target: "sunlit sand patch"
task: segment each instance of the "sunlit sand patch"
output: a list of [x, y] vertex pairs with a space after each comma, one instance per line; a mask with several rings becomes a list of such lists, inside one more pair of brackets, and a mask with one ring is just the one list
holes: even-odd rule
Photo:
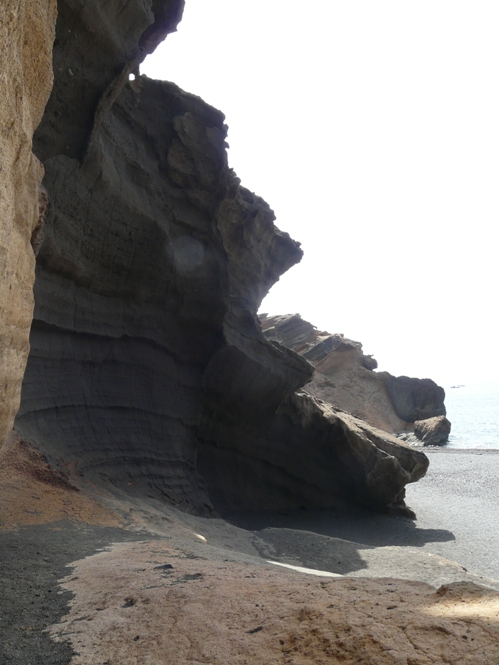
[[[345, 665], [449, 665], [490, 665], [499, 663], [499, 623], [480, 616], [452, 616], [446, 613], [452, 603], [494, 601], [499, 595], [472, 584], [452, 584], [437, 591], [427, 584], [393, 579], [328, 578], [293, 574], [292, 570], [301, 568], [288, 565], [252, 565], [229, 561], [221, 551], [220, 559], [207, 559], [184, 552], [161, 540], [119, 543], [104, 551], [72, 564], [73, 570], [60, 584], [74, 594], [67, 614], [49, 630], [53, 640], [70, 643], [75, 652], [70, 665], [105, 663], [112, 665], [183, 665], [187, 663], [216, 663], [220, 665], [327, 665], [340, 662]], [[439, 606], [443, 612], [440, 616], [432, 616], [427, 609]]]
[[478, 585], [466, 583], [458, 583], [442, 586], [437, 592], [438, 599], [436, 603], [421, 608], [421, 612], [433, 617], [477, 618], [492, 621], [499, 622], [499, 593]]
[[422, 612], [435, 617], [441, 616], [461, 618], [473, 618], [471, 617], [493, 620], [499, 622], [499, 599], [492, 599], [488, 600], [468, 601], [462, 600], [460, 604], [453, 600], [452, 604], [443, 603], [433, 606], [420, 609]]
[[323, 577], [344, 577], [340, 574], [332, 573], [332, 572], [314, 569], [293, 565], [275, 561], [267, 560], [267, 563], [286, 568], [299, 572], [307, 574], [312, 575]]

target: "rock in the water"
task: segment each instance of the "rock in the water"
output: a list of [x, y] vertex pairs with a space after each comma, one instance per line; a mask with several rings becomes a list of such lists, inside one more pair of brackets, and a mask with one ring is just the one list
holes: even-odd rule
[[29, 241], [35, 241], [36, 227], [42, 224], [46, 201], [40, 187], [44, 169], [32, 153], [32, 135], [40, 120], [52, 86], [52, 45], [55, 32], [56, 0], [3, 0], [0, 12], [0, 72], [2, 83], [2, 93], [0, 97], [0, 363], [0, 447], [10, 431], [19, 406], [22, 379], [29, 351], [29, 333], [33, 310], [33, 289], [35, 262], [34, 251]]
[[309, 381], [314, 369], [307, 359], [263, 337], [255, 312], [277, 277], [301, 259], [300, 245], [274, 227], [274, 216], [267, 203], [242, 187], [227, 163], [224, 115], [171, 83], [128, 77], [148, 51], [177, 25], [183, 2], [163, 0], [76, 4], [69, 0], [60, 0], [55, 47], [56, 76], [54, 90], [34, 143], [46, 169], [45, 183], [51, 204], [38, 260], [30, 354], [16, 426], [23, 438], [43, 450], [53, 464], [75, 463], [81, 475], [128, 492], [165, 499], [186, 510], [208, 513], [215, 507], [286, 507], [330, 505], [338, 495], [375, 507], [403, 509], [404, 486], [424, 475], [429, 460], [420, 453], [296, 390]]
[[414, 433], [416, 437], [426, 445], [444, 445], [448, 440], [451, 428], [451, 422], [444, 416], [438, 416], [429, 419], [419, 420], [414, 423]]

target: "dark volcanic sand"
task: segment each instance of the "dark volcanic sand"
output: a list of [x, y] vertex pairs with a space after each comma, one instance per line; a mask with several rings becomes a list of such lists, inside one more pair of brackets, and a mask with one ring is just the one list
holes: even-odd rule
[[73, 561], [92, 554], [111, 543], [143, 539], [145, 537], [119, 528], [99, 527], [65, 521], [46, 525], [24, 526], [14, 531], [0, 532], [1, 571], [0, 576], [0, 665], [66, 665], [70, 662], [72, 651], [69, 645], [52, 641], [44, 630], [62, 617], [67, 611], [67, 604], [72, 595], [67, 592], [62, 593], [57, 581], [69, 573], [65, 566]]
[[397, 546], [421, 553], [428, 552], [457, 562], [474, 574], [499, 580], [499, 451], [431, 449], [426, 451], [430, 458], [430, 467], [425, 478], [407, 487], [407, 504], [416, 512], [417, 520], [382, 515], [349, 507], [340, 507], [336, 510], [324, 511], [298, 511], [282, 514], [231, 513], [225, 516], [233, 523], [241, 527], [258, 530], [266, 528], [283, 528], [304, 530], [352, 542], [361, 545], [351, 549], [346, 566], [343, 562], [334, 572], [345, 574], [363, 570], [362, 550], [376, 547]]
[[453, 535], [453, 539], [425, 543], [424, 549], [459, 562], [471, 572], [499, 579], [499, 450], [461, 450], [442, 449], [429, 451], [430, 467], [427, 476], [417, 483], [407, 486], [407, 502], [415, 511], [418, 518], [416, 525], [425, 528], [429, 527], [447, 530]]

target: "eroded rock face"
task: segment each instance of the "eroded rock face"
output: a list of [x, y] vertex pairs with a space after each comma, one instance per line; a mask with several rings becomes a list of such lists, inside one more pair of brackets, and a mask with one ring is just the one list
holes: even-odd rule
[[442, 415], [446, 416], [446, 410], [444, 404], [445, 394], [445, 390], [430, 379], [416, 379], [404, 376], [396, 377], [389, 376], [386, 382], [387, 389], [396, 411], [399, 416], [409, 422], [413, 422]]
[[[218, 145], [214, 142], [209, 167], [199, 180], [184, 171], [197, 168], [186, 148], [183, 162], [179, 155], [184, 148], [172, 124], [192, 112], [198, 101], [194, 97], [191, 105], [175, 87], [143, 81], [147, 94], [135, 93], [129, 85], [99, 130], [96, 142], [84, 164], [63, 155], [46, 160], [46, 184], [53, 203], [37, 268], [35, 318], [31, 338], [32, 350], [24, 382], [23, 401], [15, 427], [55, 456], [62, 455], [77, 460], [82, 473], [98, 473], [100, 477], [152, 487], [176, 503], [201, 509], [208, 501], [202, 494], [196, 472], [196, 429], [202, 404], [202, 373], [220, 337], [224, 312], [224, 294], [228, 293], [225, 257], [213, 214], [224, 192], [223, 116], [207, 106], [204, 118], [197, 116], [197, 127], [200, 132], [208, 125], [219, 132]], [[152, 134], [146, 142], [140, 124], [149, 113], [162, 120], [148, 129]], [[199, 186], [188, 190], [189, 177]], [[174, 181], [185, 179], [185, 190]], [[188, 194], [199, 199], [191, 204]]]
[[195, 96], [184, 93], [174, 85], [141, 77], [129, 82], [127, 77], [154, 44], [177, 24], [182, 2], [139, 2], [81, 5], [68, 0], [61, 2], [55, 50], [56, 74], [54, 92], [34, 143], [46, 167], [45, 185], [52, 203], [38, 257], [32, 344], [16, 428], [23, 438], [44, 451], [52, 463], [76, 465], [81, 474], [129, 492], [166, 499], [185, 509], [208, 514], [215, 507], [285, 507], [330, 505], [338, 494], [377, 507], [402, 507], [405, 484], [423, 476], [428, 463], [426, 457], [296, 391], [311, 379], [314, 366], [295, 352], [265, 340], [255, 312], [277, 277], [301, 259], [300, 245], [274, 227], [274, 214], [263, 200], [242, 187], [226, 161], [224, 116]]
[[428, 459], [415, 449], [401, 443], [395, 438], [301, 391], [290, 395], [274, 413], [266, 413], [262, 404], [258, 410], [248, 411], [243, 418], [227, 409], [217, 413], [214, 406], [203, 424], [203, 440], [199, 448], [199, 466], [208, 483], [215, 505], [221, 509], [284, 509], [290, 507], [333, 507], [338, 496], [346, 497], [359, 504], [378, 509], [389, 508], [408, 516], [413, 516], [404, 507], [405, 485], [423, 477], [428, 467]]
[[[224, 115], [173, 85], [144, 79], [127, 85], [97, 131], [83, 164], [63, 154], [46, 160], [46, 185], [53, 202], [37, 267], [36, 308], [31, 338], [32, 350], [24, 384], [23, 402], [15, 427], [53, 456], [77, 461], [81, 472], [159, 494], [186, 508], [202, 511], [210, 504], [196, 470], [197, 433], [203, 406], [203, 375], [209, 362], [220, 375], [227, 370], [223, 392], [234, 391], [233, 401], [250, 399], [248, 387], [229, 382], [234, 353], [264, 373], [268, 394], [255, 395], [254, 400], [273, 399], [275, 406], [310, 374], [308, 363], [266, 344], [248, 308], [254, 309], [279, 273], [302, 257], [296, 242], [275, 230], [272, 212], [264, 202], [242, 188], [226, 164]], [[253, 233], [257, 240], [253, 254], [231, 240], [231, 233]], [[254, 285], [244, 276], [256, 273]]]
[[314, 365], [316, 371], [306, 389], [315, 397], [331, 403], [378, 428], [391, 433], [412, 429], [415, 420], [445, 415], [444, 390], [431, 380], [405, 377], [394, 377], [387, 372], [372, 372], [378, 366], [374, 357], [363, 354], [361, 343], [347, 339], [342, 335], [319, 331], [311, 324], [303, 320], [299, 314], [275, 316], [260, 315], [261, 326], [267, 339], [274, 340], [300, 354]]
[[45, 111], [43, 124], [39, 127], [35, 139], [35, 152], [42, 161], [61, 154], [70, 157], [82, 159], [88, 148], [93, 134], [99, 127], [130, 75], [169, 33], [174, 32], [183, 14], [184, 0], [108, 0], [104, 3], [100, 0], [59, 0], [56, 37], [53, 55], [54, 81], [54, 91], [49, 100]]
[[0, 30], [0, 76], [2, 93], [0, 97], [0, 381], [0, 447], [10, 431], [19, 405], [22, 379], [29, 350], [28, 341], [33, 309], [32, 289], [34, 280], [35, 257], [30, 242], [35, 229], [43, 217], [46, 201], [40, 189], [44, 169], [32, 153], [32, 135], [40, 120], [52, 86], [52, 45], [54, 37], [56, 13], [56, 0], [2, 0]]

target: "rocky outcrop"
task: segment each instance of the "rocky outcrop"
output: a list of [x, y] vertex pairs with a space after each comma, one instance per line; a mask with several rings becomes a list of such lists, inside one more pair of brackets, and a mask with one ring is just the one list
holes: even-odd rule
[[377, 369], [378, 363], [371, 355], [365, 355], [362, 351], [362, 345], [358, 342], [345, 338], [343, 334], [334, 334], [318, 331], [316, 327], [301, 318], [300, 314], [294, 314], [278, 316], [269, 316], [265, 314], [259, 314], [260, 323], [267, 339], [277, 341], [282, 345], [292, 349], [314, 364], [315, 368], [323, 374], [327, 374], [329, 370], [344, 364], [357, 364], [369, 370]]
[[413, 423], [417, 420], [422, 420], [447, 414], [444, 403], [445, 395], [445, 390], [430, 379], [416, 379], [404, 376], [396, 377], [388, 375], [386, 382], [387, 390], [396, 411], [399, 417]]
[[[32, 350], [24, 381], [23, 399], [15, 428], [53, 456], [77, 460], [81, 472], [103, 481], [109, 478], [125, 486], [155, 493], [185, 507], [201, 511], [208, 502], [196, 472], [196, 438], [202, 403], [202, 376], [208, 360], [220, 343], [228, 288], [225, 255], [214, 215], [226, 191], [223, 116], [194, 97], [186, 96], [174, 86], [143, 80], [138, 94], [128, 84], [102, 124], [83, 164], [63, 154], [46, 160], [46, 184], [52, 203], [37, 268], [35, 317], [31, 337]], [[197, 151], [188, 149], [191, 131], [207, 143]]]
[[203, 426], [203, 440], [199, 447], [199, 466], [208, 483], [211, 496], [219, 509], [285, 509], [291, 507], [333, 507], [340, 496], [375, 509], [387, 509], [408, 516], [414, 516], [404, 507], [405, 485], [422, 477], [427, 470], [428, 460], [415, 449], [401, 443], [395, 438], [303, 392], [291, 394], [274, 412], [266, 410], [263, 402], [256, 410], [240, 411], [237, 417], [229, 407], [217, 413], [214, 408], [206, 411]]
[[52, 45], [54, 37], [56, 10], [56, 0], [3, 0], [0, 21], [0, 75], [2, 83], [2, 93], [0, 99], [0, 364], [0, 447], [10, 431], [20, 402], [21, 384], [29, 349], [28, 341], [33, 309], [33, 289], [35, 261], [31, 240], [35, 241], [35, 230], [43, 218], [46, 200], [40, 188], [43, 172], [42, 166], [32, 153], [33, 132], [39, 123], [52, 86]]
[[341, 495], [373, 507], [403, 509], [404, 485], [422, 476], [428, 464], [426, 456], [296, 390], [309, 381], [314, 369], [307, 359], [264, 338], [256, 314], [262, 299], [281, 274], [301, 259], [300, 245], [274, 227], [274, 215], [265, 202], [244, 188], [227, 164], [224, 115], [173, 84], [129, 77], [146, 53], [177, 25], [183, 2], [170, 1], [87, 3], [60, 0], [54, 56], [55, 87], [34, 143], [47, 171], [44, 182], [51, 204], [38, 257], [31, 348], [16, 427], [22, 438], [42, 450], [54, 467], [70, 466], [85, 477], [129, 493], [152, 496], [201, 514], [226, 508], [325, 506]]
[[35, 152], [42, 162], [57, 155], [63, 155], [81, 160], [86, 153], [102, 122], [131, 75], [137, 72], [140, 64], [168, 34], [175, 31], [183, 13], [184, 0], [108, 0], [104, 3], [99, 0], [59, 0], [55, 42], [53, 52], [54, 90], [45, 109], [43, 124], [39, 127], [35, 139]]
[[442, 445], [447, 443], [451, 428], [451, 423], [444, 415], [423, 420], [419, 420], [414, 423], [414, 435], [426, 445]]
[[260, 315], [261, 326], [267, 339], [275, 341], [295, 351], [314, 365], [316, 371], [306, 387], [307, 392], [348, 412], [382, 430], [393, 433], [412, 429], [415, 420], [445, 415], [444, 390], [431, 380], [405, 377], [395, 377], [386, 372], [373, 372], [378, 367], [374, 357], [363, 354], [361, 343], [347, 339], [342, 335], [319, 331], [311, 324], [303, 320], [299, 314], [276, 316]]

